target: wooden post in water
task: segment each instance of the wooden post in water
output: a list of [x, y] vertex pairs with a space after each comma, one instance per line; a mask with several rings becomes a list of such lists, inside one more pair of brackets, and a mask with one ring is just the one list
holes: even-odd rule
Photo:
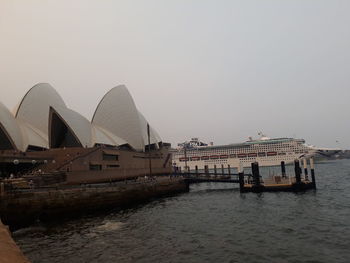
[[222, 176], [224, 176], [225, 172], [224, 169], [224, 165], [222, 163], [221, 168], [222, 172]]
[[228, 165], [228, 174], [231, 178], [231, 172], [230, 165]]
[[283, 160], [281, 163], [281, 167], [282, 177], [285, 178], [286, 176], [285, 162]]
[[238, 168], [239, 184], [240, 188], [240, 192], [244, 192], [244, 170], [241, 162], [239, 162]]
[[180, 165], [178, 168], [179, 168], [179, 173], [181, 174], [182, 173], [182, 169]]
[[217, 175], [217, 168], [215, 164], [214, 166], [214, 172], [215, 178]]
[[205, 175], [208, 176], [209, 176], [209, 172], [208, 165], [205, 165], [204, 170], [205, 168]]
[[311, 176], [312, 180], [313, 188], [316, 189], [315, 173], [314, 168], [314, 158], [312, 157], [311, 156], [310, 161]]
[[259, 166], [258, 162], [255, 162], [251, 164], [253, 180], [253, 185], [257, 187], [260, 187], [261, 183], [260, 185], [260, 179]]
[[305, 181], [308, 181], [308, 173], [307, 164], [307, 160], [305, 157], [303, 160], [303, 164], [305, 179]]
[[195, 169], [196, 176], [198, 176], [198, 166], [196, 164]]
[[298, 159], [295, 159], [294, 163], [295, 167], [295, 173], [296, 183], [299, 184], [301, 183], [301, 171], [300, 164]]

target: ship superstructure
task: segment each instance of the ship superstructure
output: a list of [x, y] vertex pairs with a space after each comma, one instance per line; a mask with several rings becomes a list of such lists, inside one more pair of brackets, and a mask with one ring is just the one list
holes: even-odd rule
[[317, 153], [317, 148], [310, 147], [306, 144], [304, 139], [286, 138], [275, 138], [271, 139], [263, 135], [260, 139], [254, 140], [251, 138], [246, 142], [235, 144], [212, 146], [208, 146], [202, 143], [196, 138], [182, 144], [179, 144], [179, 148], [173, 151], [173, 166], [183, 169], [189, 169], [193, 170], [196, 166], [200, 169], [203, 169], [207, 165], [209, 169], [214, 168], [214, 165], [221, 168], [221, 165], [233, 167], [238, 167], [240, 162], [245, 167], [250, 167], [252, 162], [259, 162], [259, 166], [273, 166], [280, 165], [283, 160], [286, 164], [291, 163], [296, 159], [306, 155], [310, 156]]

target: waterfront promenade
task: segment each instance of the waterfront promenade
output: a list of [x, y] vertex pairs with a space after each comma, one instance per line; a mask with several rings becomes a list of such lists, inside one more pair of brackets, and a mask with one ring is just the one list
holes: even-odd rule
[[0, 221], [0, 263], [29, 263], [29, 262], [23, 254], [12, 238], [10, 233], [7, 227], [2, 224], [1, 219]]

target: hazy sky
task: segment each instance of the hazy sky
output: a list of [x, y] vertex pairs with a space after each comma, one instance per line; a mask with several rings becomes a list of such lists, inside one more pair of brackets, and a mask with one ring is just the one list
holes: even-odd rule
[[38, 82], [48, 82], [59, 92], [69, 107], [79, 112], [90, 120], [99, 101], [108, 90], [119, 84], [127, 85], [139, 109], [165, 140], [174, 144], [195, 137], [221, 144], [243, 141], [261, 131], [272, 137], [294, 136], [306, 139], [308, 143], [320, 146], [350, 148], [350, 1], [322, 0], [171, 0], [118, 1], [114, 0], [0, 0], [0, 100], [11, 109], [18, 103], [28, 89]]

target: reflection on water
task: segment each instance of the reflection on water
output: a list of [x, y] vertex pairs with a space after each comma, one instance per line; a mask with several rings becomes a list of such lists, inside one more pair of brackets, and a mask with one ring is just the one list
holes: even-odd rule
[[110, 232], [108, 231], [114, 231], [120, 229], [123, 225], [123, 223], [121, 222], [105, 221], [107, 222], [103, 222], [103, 224], [96, 227], [97, 232], [98, 231], [102, 231], [102, 232], [106, 231]]
[[350, 262], [350, 160], [345, 160], [319, 164], [316, 169], [318, 190], [301, 193], [264, 193], [260, 194], [248, 193], [240, 194], [236, 185], [226, 184], [212, 184], [208, 183], [191, 186], [191, 192], [162, 199], [130, 209], [92, 217], [86, 217], [74, 220], [48, 224], [20, 230], [14, 236], [26, 255], [34, 262], [206, 262]]

